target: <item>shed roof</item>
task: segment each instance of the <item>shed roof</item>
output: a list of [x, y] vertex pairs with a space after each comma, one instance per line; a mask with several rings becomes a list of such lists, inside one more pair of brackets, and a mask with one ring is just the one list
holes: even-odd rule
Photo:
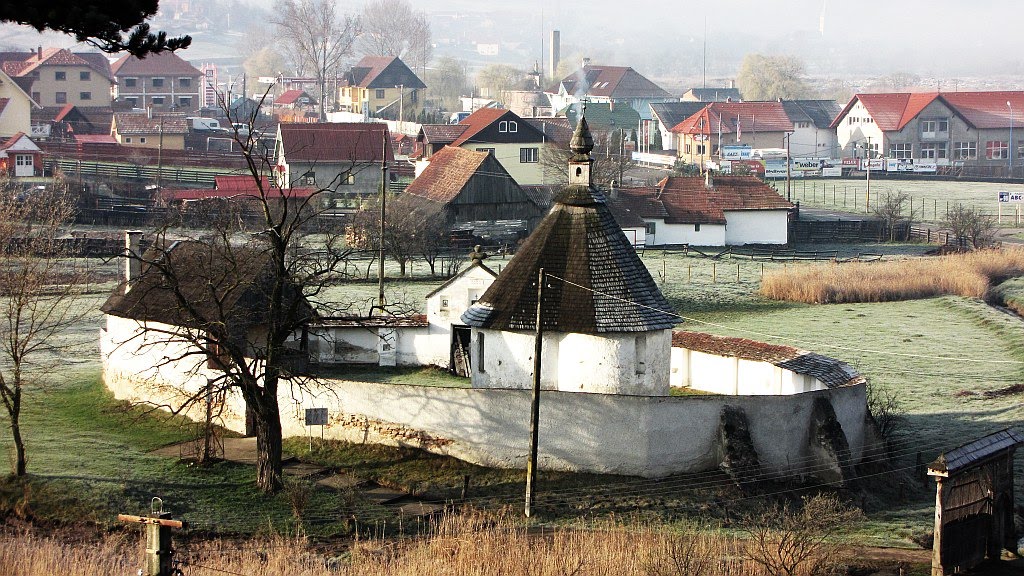
[[1011, 451], [1024, 443], [1024, 437], [1020, 433], [1010, 429], [1005, 429], [965, 444], [943, 453], [929, 465], [929, 475], [944, 476], [982, 464], [991, 458], [1007, 451]]
[[[100, 308], [104, 313], [125, 318], [204, 330], [228, 324], [230, 332], [240, 338], [248, 328], [265, 322], [273, 277], [273, 268], [268, 251], [257, 246], [221, 246], [192, 241], [179, 241], [163, 248], [152, 248], [145, 253], [143, 271], [128, 291], [123, 281]], [[297, 322], [314, 319], [317, 315], [296, 286], [285, 295], [285, 306], [296, 306], [294, 318]]]

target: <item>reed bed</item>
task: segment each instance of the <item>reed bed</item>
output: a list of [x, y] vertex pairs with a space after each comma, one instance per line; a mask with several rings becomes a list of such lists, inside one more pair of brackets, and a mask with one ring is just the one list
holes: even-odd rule
[[956, 295], [975, 298], [985, 298], [992, 286], [1010, 277], [1024, 276], [1024, 250], [1015, 248], [983, 250], [960, 254], [881, 262], [868, 262], [834, 263], [776, 270], [766, 273], [759, 293], [771, 299], [821, 304], [832, 303], [881, 302], [926, 298], [943, 295]]
[[[686, 574], [705, 576], [756, 576], [765, 572], [742, 555], [743, 543], [715, 532], [667, 532], [651, 527], [608, 520], [574, 526], [543, 529], [528, 529], [514, 519], [488, 514], [462, 514], [440, 520], [430, 535], [404, 540], [371, 539], [358, 541], [341, 551], [328, 551], [298, 538], [271, 537], [263, 540], [194, 542], [179, 548], [179, 556], [188, 562], [183, 571], [190, 576], [220, 576], [224, 574], [325, 576], [330, 575], [361, 576], [479, 576], [532, 574], [537, 576], [588, 575], [652, 576]], [[9, 576], [40, 576], [66, 573], [71, 566], [78, 576], [106, 576], [114, 574], [134, 574], [141, 563], [141, 546], [126, 543], [126, 536], [108, 536], [100, 542], [77, 546], [46, 537], [0, 535], [0, 573]]]

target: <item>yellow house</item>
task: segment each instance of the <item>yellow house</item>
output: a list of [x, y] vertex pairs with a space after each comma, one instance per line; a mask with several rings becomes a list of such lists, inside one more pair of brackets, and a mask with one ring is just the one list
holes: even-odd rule
[[453, 146], [479, 152], [487, 152], [493, 155], [519, 186], [545, 185], [543, 168], [540, 162], [540, 154], [544, 145], [551, 141], [545, 134], [510, 110], [491, 108], [481, 108], [456, 125], [423, 125], [417, 137], [420, 158], [427, 159], [445, 146]]
[[171, 114], [150, 116], [146, 113], [116, 113], [112, 122], [111, 133], [118, 143], [128, 147], [174, 150], [183, 150], [185, 136], [188, 132], [185, 116], [181, 114]]
[[19, 133], [29, 134], [31, 130], [31, 112], [33, 108], [39, 108], [38, 104], [34, 102], [22, 87], [4, 72], [0, 70], [0, 137], [7, 138]]
[[366, 56], [346, 73], [339, 88], [338, 103], [341, 111], [362, 114], [368, 118], [399, 119], [400, 113], [404, 120], [413, 120], [423, 108], [423, 92], [427, 86], [397, 57], [373, 56]]
[[66, 49], [40, 47], [38, 51], [25, 53], [4, 53], [3, 70], [13, 77], [31, 79], [30, 97], [42, 107], [62, 107], [69, 104], [79, 107], [109, 107], [111, 103], [111, 92], [114, 82], [109, 61], [103, 53], [93, 52], [74, 53]]

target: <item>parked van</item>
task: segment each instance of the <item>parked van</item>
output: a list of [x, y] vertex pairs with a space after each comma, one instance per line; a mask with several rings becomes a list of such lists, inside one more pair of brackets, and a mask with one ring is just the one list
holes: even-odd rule
[[209, 118], [199, 117], [187, 117], [186, 119], [189, 129], [195, 131], [207, 131], [222, 132], [226, 131], [220, 124], [218, 120]]

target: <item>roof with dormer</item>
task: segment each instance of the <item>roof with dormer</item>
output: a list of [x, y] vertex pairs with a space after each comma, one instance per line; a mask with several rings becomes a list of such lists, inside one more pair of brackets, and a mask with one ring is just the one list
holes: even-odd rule
[[[546, 279], [540, 308], [542, 328], [551, 331], [594, 334], [599, 333], [638, 332], [669, 329], [679, 322], [672, 309], [609, 210], [605, 197], [590, 183], [570, 182], [556, 196], [551, 210], [519, 249], [514, 257], [482, 296], [462, 317], [463, 322], [473, 327], [515, 331], [533, 330], [536, 326], [538, 272], [543, 268]], [[573, 140], [574, 159], [570, 160], [570, 174], [576, 167], [589, 170], [590, 158], [585, 120], [581, 121]]]
[[630, 67], [595, 65], [587, 65], [564, 78], [558, 83], [547, 89], [546, 92], [556, 94], [561, 90], [570, 95], [617, 99], [673, 99], [671, 94]]

